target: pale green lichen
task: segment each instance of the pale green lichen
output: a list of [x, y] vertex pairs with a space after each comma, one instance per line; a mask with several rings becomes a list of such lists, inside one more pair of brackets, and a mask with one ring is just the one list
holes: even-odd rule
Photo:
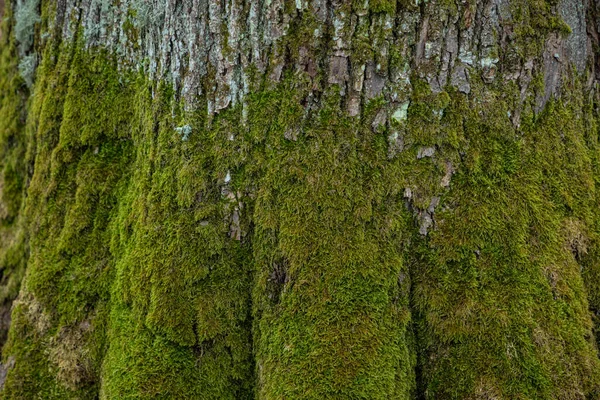
[[482, 68], [486, 68], [494, 66], [499, 62], [499, 59], [497, 58], [487, 57], [479, 60], [479, 63]]
[[179, 134], [181, 135], [183, 141], [187, 141], [189, 138], [189, 136], [192, 132], [192, 127], [189, 125], [183, 125], [183, 126], [175, 128], [175, 131]]
[[14, 33], [17, 43], [18, 53], [20, 58], [19, 67], [19, 73], [29, 87], [33, 85], [34, 78], [37, 65], [37, 56], [31, 53], [33, 45], [35, 32], [35, 27], [41, 20], [39, 9], [40, 5], [40, 0], [18, 0], [15, 5], [14, 16], [15, 21], [14, 28]]
[[408, 110], [410, 103], [411, 102], [404, 102], [394, 111], [392, 115], [392, 119], [398, 122], [401, 122], [407, 119], [408, 115]]
[[39, 9], [40, 5], [40, 0], [17, 0], [15, 5], [14, 14], [15, 23], [14, 26], [14, 33], [19, 51], [20, 56], [24, 56], [29, 51], [33, 45], [35, 30], [35, 25], [41, 21]]
[[34, 54], [28, 54], [20, 58], [18, 69], [20, 75], [23, 79], [28, 87], [31, 88], [33, 85], [35, 75], [35, 71], [37, 66], [37, 55], [33, 53]]

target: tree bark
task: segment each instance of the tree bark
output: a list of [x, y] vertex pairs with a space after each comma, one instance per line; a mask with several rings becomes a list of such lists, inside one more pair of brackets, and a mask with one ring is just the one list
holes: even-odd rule
[[600, 399], [600, 189], [600, 13], [600, 3], [593, 0], [147, 0], [0, 0], [0, 259], [0, 341], [3, 345], [0, 398], [9, 399]]

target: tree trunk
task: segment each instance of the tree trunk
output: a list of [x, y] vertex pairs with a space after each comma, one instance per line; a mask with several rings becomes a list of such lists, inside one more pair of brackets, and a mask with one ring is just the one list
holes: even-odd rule
[[600, 2], [593, 0], [15, 0], [0, 3], [0, 289], [1, 399], [600, 399], [600, 81]]

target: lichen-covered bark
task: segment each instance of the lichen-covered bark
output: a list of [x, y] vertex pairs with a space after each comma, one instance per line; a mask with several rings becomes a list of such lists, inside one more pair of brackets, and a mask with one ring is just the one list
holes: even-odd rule
[[0, 397], [7, 399], [135, 399], [158, 398], [241, 399], [501, 399], [597, 399], [600, 395], [600, 191], [600, 143], [600, 6], [592, 0], [491, 0], [479, 1], [331, 0], [209, 1], [16, 0], [2, 4], [4, 20], [0, 35], [0, 335], [3, 348]]

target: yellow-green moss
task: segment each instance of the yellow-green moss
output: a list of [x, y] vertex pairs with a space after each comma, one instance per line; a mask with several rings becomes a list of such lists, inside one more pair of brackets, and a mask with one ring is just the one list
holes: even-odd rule
[[[386, 188], [387, 145], [384, 136], [372, 132], [368, 118], [358, 125], [341, 110], [339, 93], [326, 94], [323, 108], [306, 123], [297, 141], [285, 141], [284, 132], [295, 127], [295, 114], [301, 112], [300, 101], [306, 93], [290, 90], [294, 82], [286, 81], [278, 91], [263, 97], [262, 107], [251, 107], [250, 132], [262, 131], [266, 153], [263, 160], [264, 175], [257, 180], [258, 191], [254, 211], [255, 234], [253, 244], [256, 273], [254, 292], [255, 344], [260, 398], [362, 398], [366, 399], [409, 398], [414, 388], [412, 347], [407, 339], [410, 316], [408, 308], [408, 272], [401, 256], [401, 242], [408, 218], [403, 207]], [[264, 115], [272, 115], [266, 129], [256, 118]]]
[[[5, 300], [14, 300], [26, 262], [27, 276], [13, 312], [13, 323], [2, 360], [11, 367], [0, 396], [6, 399], [155, 398], [251, 399], [394, 398], [516, 398], [557, 399], [598, 396], [600, 368], [589, 310], [600, 311], [598, 273], [598, 117], [578, 83], [565, 87], [563, 99], [550, 102], [544, 113], [534, 115], [531, 95], [522, 106], [517, 86], [486, 86], [472, 73], [470, 98], [449, 87], [435, 95], [424, 81], [413, 75], [406, 117], [390, 126], [405, 141], [403, 150], [390, 155], [387, 128], [373, 130], [372, 121], [385, 104], [381, 97], [367, 104], [359, 118], [348, 118], [337, 86], [318, 93], [319, 109], [307, 112], [304, 103], [314, 84], [307, 72], [285, 71], [281, 84], [255, 89], [245, 100], [246, 116], [239, 105], [208, 118], [204, 98], [195, 112], [184, 112], [170, 86], [148, 80], [142, 73], [119, 70], [112, 55], [74, 43], [46, 47], [28, 108], [9, 41], [2, 45], [0, 85], [0, 163], [10, 217], [1, 220], [0, 233], [11, 235], [11, 246], [0, 245]], [[307, 16], [289, 30], [298, 43], [289, 45], [293, 56], [308, 42], [315, 20]], [[515, 128], [509, 115], [519, 106], [522, 110], [520, 130]], [[433, 223], [425, 236], [420, 228], [424, 214], [432, 214]], [[372, 12], [389, 12], [385, 2], [371, 2]]]
[[[118, 71], [110, 55], [85, 53], [78, 47], [60, 48], [55, 65], [48, 53], [40, 68], [29, 129], [35, 130], [36, 166], [28, 192], [27, 216], [32, 250], [25, 290], [39, 307], [24, 306], [16, 309], [14, 327], [6, 353], [16, 360], [3, 389], [5, 398], [86, 398], [101, 389], [104, 399], [126, 396], [151, 397], [159, 394], [220, 399], [247, 397], [251, 390], [253, 369], [249, 331], [249, 274], [244, 272], [244, 245], [227, 238], [228, 227], [223, 219], [226, 206], [217, 182], [224, 174], [223, 155], [232, 150], [210, 153], [199, 151], [204, 148], [217, 148], [229, 141], [225, 135], [216, 138], [203, 127], [202, 120], [192, 116], [196, 132], [184, 143], [176, 131], [171, 113], [174, 103], [169, 88], [153, 88], [148, 81], [136, 75]], [[33, 328], [29, 314], [47, 314], [48, 326], [41, 333]], [[66, 334], [79, 338], [70, 346], [64, 346]], [[125, 365], [129, 374], [114, 374]], [[84, 371], [73, 367], [73, 363], [87, 365]], [[150, 95], [154, 89], [158, 94], [154, 102]], [[181, 364], [181, 369], [173, 370], [173, 363]], [[82, 333], [80, 327], [94, 326]], [[166, 375], [159, 382], [158, 373]]]
[[370, 0], [369, 4], [371, 12], [377, 13], [381, 13], [394, 14], [396, 10], [396, 6], [397, 0]]
[[[0, 306], [3, 314], [7, 314], [10, 308], [10, 304], [17, 296], [24, 273], [27, 256], [26, 231], [23, 227], [23, 221], [20, 215], [27, 178], [27, 165], [26, 156], [28, 143], [24, 127], [27, 116], [27, 98], [29, 93], [23, 81], [18, 74], [17, 61], [17, 51], [11, 26], [8, 22], [12, 16], [10, 8], [7, 4], [3, 21], [0, 26], [0, 102], [0, 263], [1, 280], [0, 285]], [[0, 343], [5, 341], [8, 327], [3, 324], [0, 328]]]
[[578, 250], [593, 225], [596, 194], [590, 156], [598, 152], [597, 144], [588, 142], [584, 117], [583, 95], [580, 87], [569, 87], [569, 101], [551, 103], [541, 115], [522, 115], [522, 130], [516, 131], [509, 118], [510, 91], [490, 98], [477, 90], [472, 97], [477, 100], [468, 104], [453, 96], [441, 122], [457, 113], [462, 115], [458, 129], [462, 138], [461, 163], [452, 179], [450, 190], [442, 196], [442, 205], [436, 213], [436, 229], [415, 242], [412, 306], [417, 316], [417, 340], [420, 356], [419, 371], [420, 389], [430, 398], [466, 398], [476, 393], [490, 397], [551, 399], [572, 397], [581, 392], [592, 398], [598, 394], [600, 365], [592, 333], [586, 293], [582, 280]]

